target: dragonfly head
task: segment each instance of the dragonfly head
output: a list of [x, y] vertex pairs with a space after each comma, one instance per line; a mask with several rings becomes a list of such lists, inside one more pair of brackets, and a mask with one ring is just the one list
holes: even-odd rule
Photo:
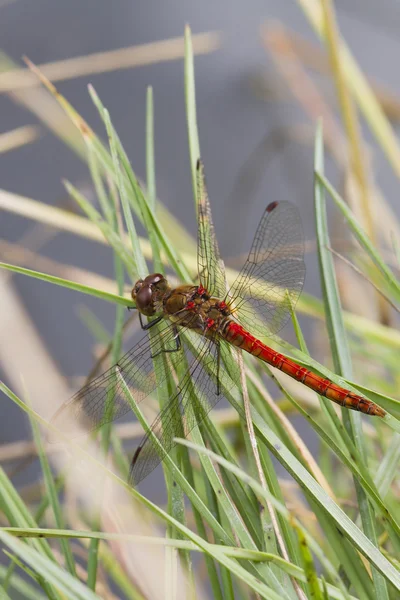
[[162, 301], [165, 294], [170, 288], [166, 279], [162, 274], [156, 273], [157, 274], [152, 274], [143, 279], [138, 280], [132, 290], [132, 297], [139, 311], [146, 316], [152, 316], [162, 310]]

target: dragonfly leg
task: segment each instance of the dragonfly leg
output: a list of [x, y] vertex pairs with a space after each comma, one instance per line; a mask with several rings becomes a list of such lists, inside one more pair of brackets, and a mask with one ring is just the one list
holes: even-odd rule
[[173, 330], [175, 334], [174, 338], [175, 342], [175, 347], [168, 349], [164, 349], [160, 350], [150, 357], [153, 359], [159, 355], [163, 353], [170, 353], [177, 352], [181, 350], [182, 346], [178, 330], [176, 326], [173, 326]]
[[153, 320], [146, 323], [143, 322], [142, 314], [139, 311], [139, 317], [140, 323], [142, 330], [147, 330], [151, 328], [153, 326], [161, 321], [163, 317], [162, 315]]

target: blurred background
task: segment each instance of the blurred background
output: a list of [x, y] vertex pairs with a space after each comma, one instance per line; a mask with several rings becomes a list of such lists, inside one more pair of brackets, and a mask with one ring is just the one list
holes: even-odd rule
[[[199, 134], [216, 230], [223, 257], [234, 267], [241, 265], [264, 207], [273, 200], [289, 199], [301, 209], [307, 243], [307, 269], [305, 292], [320, 297], [313, 217], [313, 141], [317, 118], [323, 115], [329, 153], [327, 173], [339, 191], [346, 193], [347, 185], [343, 146], [343, 127], [338, 116], [335, 88], [328, 73], [327, 55], [298, 2], [277, 0], [245, 2], [131, 2], [116, 0], [109, 2], [0, 0], [0, 260], [113, 290], [113, 253], [104, 245], [47, 224], [47, 215], [33, 201], [76, 213], [78, 209], [66, 193], [61, 180], [67, 179], [95, 202], [89, 171], [81, 155], [83, 146], [76, 130], [56, 103], [28, 72], [22, 60], [23, 54], [38, 65], [103, 140], [107, 139], [86, 87], [91, 83], [104, 103], [138, 176], [145, 179], [145, 123], [147, 86], [153, 86], [154, 94], [157, 197], [194, 239], [196, 228], [189, 164], [183, 84], [183, 30], [188, 22], [193, 31]], [[109, 333], [113, 330], [114, 306], [27, 277], [0, 273], [0, 366], [2, 378], [19, 394], [28, 393], [40, 413], [48, 418], [82, 381], [94, 364], [93, 337], [81, 319], [90, 310]], [[356, 60], [372, 84], [383, 109], [396, 129], [400, 114], [400, 82], [396, 68], [399, 49], [400, 7], [396, 1], [342, 0], [335, 3], [340, 29]], [[398, 178], [368, 129], [364, 131], [371, 178], [386, 200], [378, 215], [389, 236], [397, 231], [390, 210], [399, 215]], [[0, 461], [25, 455], [30, 446], [14, 444], [31, 436], [25, 415], [5, 396], [0, 397], [0, 443], [6, 445]], [[328, 352], [324, 330], [308, 320], [305, 324], [311, 351], [322, 362]], [[347, 305], [383, 322], [388, 319], [359, 295]], [[332, 214], [332, 234], [343, 254], [346, 248], [339, 216]], [[17, 483], [35, 478], [35, 465], [15, 473]], [[293, 333], [288, 330], [287, 339], [294, 341]], [[186, 242], [192, 251], [194, 240]]]

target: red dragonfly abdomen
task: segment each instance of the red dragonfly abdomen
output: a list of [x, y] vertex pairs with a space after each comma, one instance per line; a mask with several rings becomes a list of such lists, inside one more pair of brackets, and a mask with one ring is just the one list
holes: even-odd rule
[[237, 323], [230, 321], [225, 327], [223, 331], [223, 335], [227, 341], [253, 355], [285, 373], [296, 380], [299, 381], [319, 394], [344, 407], [362, 412], [370, 415], [385, 416], [385, 411], [375, 404], [365, 398], [337, 385], [328, 379], [322, 377], [303, 367], [269, 347], [253, 336]]

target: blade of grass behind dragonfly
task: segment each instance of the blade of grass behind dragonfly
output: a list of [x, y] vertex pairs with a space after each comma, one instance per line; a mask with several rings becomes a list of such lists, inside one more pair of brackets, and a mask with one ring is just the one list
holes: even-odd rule
[[226, 278], [224, 265], [220, 258], [217, 240], [215, 236], [208, 196], [205, 181], [203, 164], [198, 165], [198, 161], [201, 161], [201, 155], [197, 123], [197, 116], [195, 86], [194, 67], [194, 61], [190, 26], [185, 26], [185, 99], [189, 149], [193, 195], [196, 213], [198, 218], [200, 204], [206, 204], [204, 212], [210, 219], [198, 219], [198, 227], [204, 229], [201, 233], [201, 237], [207, 247], [206, 255], [210, 258], [208, 260], [209, 264], [214, 263], [219, 270], [225, 286], [225, 290], [220, 291], [226, 293]]
[[[334, 268], [332, 255], [328, 249], [330, 247], [324, 195], [324, 190], [319, 179], [315, 177], [315, 203], [317, 242], [323, 297], [325, 305], [327, 324], [332, 355], [335, 370], [341, 375], [351, 377], [352, 373], [350, 352], [349, 352]], [[378, 543], [374, 516], [371, 505], [365, 492], [357, 478], [353, 478], [364, 532], [376, 547]], [[367, 468], [367, 456], [363, 438], [362, 426], [360, 413], [343, 409], [342, 412], [344, 424], [358, 451], [357, 461], [363, 461]], [[323, 137], [321, 124], [318, 123], [315, 144], [315, 171], [323, 175], [324, 164], [323, 155]], [[388, 600], [388, 591], [385, 578], [372, 566], [373, 579], [376, 598], [383, 600]]]

